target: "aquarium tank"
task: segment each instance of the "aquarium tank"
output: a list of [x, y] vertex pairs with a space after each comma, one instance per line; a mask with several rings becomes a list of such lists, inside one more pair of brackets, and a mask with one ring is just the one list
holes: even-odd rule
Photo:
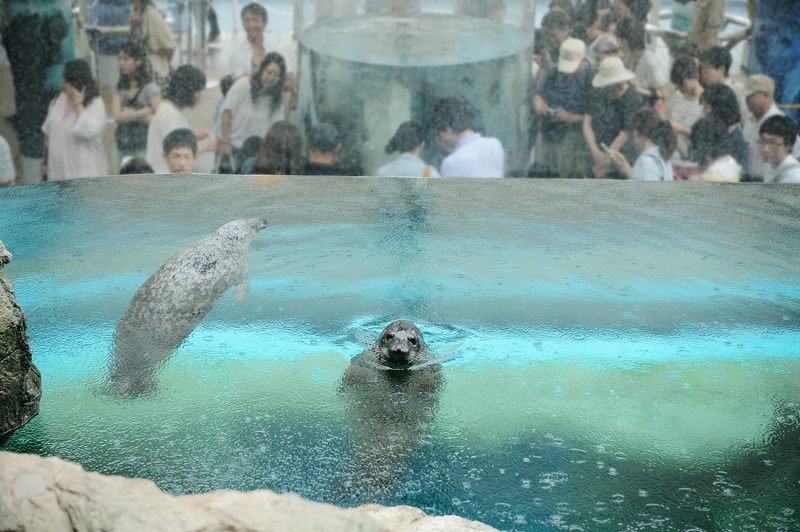
[[[574, 180], [348, 178], [174, 175], [109, 177], [0, 189], [0, 238], [15, 257], [5, 268], [28, 320], [33, 359], [43, 375], [40, 414], [11, 437], [2, 450], [60, 457], [105, 474], [147, 478], [171, 494], [264, 488], [346, 506], [373, 503], [416, 506], [434, 515], [456, 514], [506, 530], [795, 530], [800, 521], [800, 186]], [[152, 375], [152, 388], [135, 395], [118, 393], [110, 379], [119, 328], [141, 287], [160, 267], [228, 222], [243, 218], [267, 219], [268, 226], [252, 236], [243, 271]], [[396, 389], [368, 403], [350, 393], [343, 381], [351, 360], [374, 343], [386, 325], [400, 318], [417, 324], [433, 357], [440, 359], [441, 387], [422, 398], [400, 378]], [[187, 296], [178, 278], [153, 301], [165, 305]], [[362, 459], [375, 441], [389, 441], [379, 456], [386, 469]], [[408, 415], [393, 425], [384, 422], [393, 405]], [[215, 267], [199, 256], [198, 272]]]

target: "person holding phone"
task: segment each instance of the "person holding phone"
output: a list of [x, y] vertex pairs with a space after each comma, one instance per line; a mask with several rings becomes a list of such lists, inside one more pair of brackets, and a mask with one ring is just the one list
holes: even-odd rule
[[589, 153], [581, 133], [581, 124], [587, 109], [587, 101], [591, 88], [592, 71], [585, 58], [586, 46], [582, 40], [569, 38], [561, 44], [558, 63], [546, 71], [539, 86], [539, 92], [534, 97], [534, 111], [541, 117], [540, 136], [537, 146], [534, 173], [537, 177], [583, 178], [588, 174], [590, 167]]
[[629, 162], [636, 159], [636, 151], [630, 139], [630, 121], [635, 112], [643, 106], [643, 101], [631, 82], [635, 78], [635, 74], [626, 68], [619, 57], [607, 57], [601, 62], [599, 71], [594, 77], [592, 83], [594, 90], [589, 102], [588, 110], [583, 119], [583, 133], [590, 150], [594, 163], [592, 173], [595, 178], [624, 178], [619, 166], [612, 163], [611, 158], [599, 147], [603, 142], [614, 151], [620, 151]]
[[627, 159], [621, 152], [612, 150], [603, 143], [601, 146], [626, 179], [645, 181], [674, 181], [674, 176], [670, 161], [676, 149], [676, 137], [669, 122], [661, 118], [655, 110], [649, 107], [645, 107], [636, 112], [631, 118], [632, 143], [640, 154], [632, 167]]

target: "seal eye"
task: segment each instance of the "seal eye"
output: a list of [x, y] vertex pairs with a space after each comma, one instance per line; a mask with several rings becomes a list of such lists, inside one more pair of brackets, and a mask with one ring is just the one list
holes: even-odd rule
[[388, 341], [389, 340], [393, 339], [395, 336], [396, 335], [392, 332], [390, 332], [385, 334], [384, 339]]
[[416, 346], [418, 342], [417, 338], [414, 337], [410, 337], [408, 340], [410, 344]]

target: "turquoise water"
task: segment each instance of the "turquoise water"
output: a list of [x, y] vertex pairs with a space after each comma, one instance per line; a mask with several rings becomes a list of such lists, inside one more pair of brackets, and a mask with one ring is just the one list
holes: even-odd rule
[[[0, 238], [15, 256], [6, 269], [28, 318], [31, 343], [44, 382], [40, 415], [12, 437], [3, 450], [61, 456], [103, 473], [150, 478], [171, 493], [266, 488], [348, 505], [369, 501], [415, 505], [435, 514], [457, 514], [509, 530], [569, 529], [788, 530], [798, 527], [800, 471], [800, 191], [797, 187], [518, 180], [494, 181], [222, 177], [109, 178], [0, 190]], [[230, 289], [161, 369], [155, 394], [121, 401], [107, 392], [107, 370], [114, 329], [138, 286], [168, 258], [233, 218], [265, 216], [271, 225], [253, 239], [249, 260], [250, 294], [241, 304]], [[442, 367], [445, 380], [433, 421], [403, 456], [402, 468], [384, 491], [362, 486], [354, 499], [339, 489], [363, 440], [339, 382], [349, 362], [394, 318], [414, 319], [435, 355], [461, 355]]]

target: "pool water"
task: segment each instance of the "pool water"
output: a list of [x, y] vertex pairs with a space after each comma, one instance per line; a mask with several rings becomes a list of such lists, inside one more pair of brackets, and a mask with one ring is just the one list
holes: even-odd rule
[[[149, 478], [171, 494], [195, 493], [218, 489], [293, 491], [311, 499], [349, 505], [371, 502], [414, 505], [434, 514], [456, 514], [508, 530], [572, 529], [791, 530], [800, 526], [800, 187], [574, 181], [164, 176], [104, 178], [0, 190], [0, 237], [15, 257], [6, 269], [27, 317], [34, 358], [43, 376], [41, 414], [12, 437], [3, 450], [60, 456], [102, 473]], [[271, 224], [250, 244], [250, 296], [240, 304], [231, 288], [160, 370], [155, 393], [125, 400], [108, 392], [108, 366], [115, 327], [139, 285], [168, 258], [234, 218], [265, 216]], [[396, 317], [415, 320], [435, 356], [459, 355], [442, 366], [444, 378], [432, 419], [402, 453], [401, 468], [380, 490], [361, 485], [355, 497], [341, 491], [363, 438], [340, 380], [349, 362]]]

